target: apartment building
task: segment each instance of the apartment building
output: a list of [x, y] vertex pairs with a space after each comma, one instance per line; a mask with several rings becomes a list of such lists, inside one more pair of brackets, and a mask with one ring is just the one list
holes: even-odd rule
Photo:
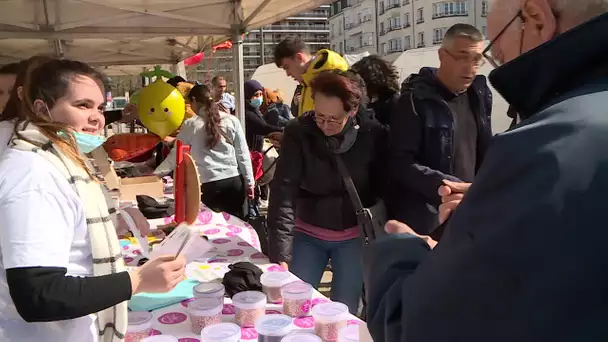
[[[347, 0], [335, 1], [331, 6], [330, 17], [330, 27], [338, 27], [334, 30], [330, 30], [330, 43], [339, 47], [341, 41], [345, 47], [349, 38], [346, 29], [346, 18], [349, 11], [356, 12], [355, 18], [364, 17], [358, 13], [367, 13], [356, 9], [372, 7], [376, 13], [376, 18], [370, 21], [375, 23], [375, 32], [365, 31], [364, 42], [375, 41], [375, 46], [365, 47], [371, 53], [378, 53], [390, 61], [394, 61], [401, 53], [409, 49], [426, 47], [441, 44], [446, 30], [456, 23], [467, 23], [477, 27], [485, 36], [486, 32], [486, 17], [488, 10], [488, 0], [482, 0], [357, 0], [353, 0], [357, 5], [351, 5]], [[345, 54], [351, 52], [345, 50]]]
[[378, 40], [377, 31], [377, 21], [376, 0], [342, 0], [331, 3], [329, 24], [330, 26], [330, 48], [335, 51], [341, 54], [357, 54], [367, 51], [371, 53], [377, 53]]
[[[256, 69], [261, 65], [274, 62], [274, 50], [276, 45], [286, 37], [296, 35], [303, 39], [313, 52], [330, 47], [329, 36], [330, 31], [328, 21], [330, 5], [324, 5], [310, 11], [300, 13], [296, 15], [258, 30], [252, 30], [245, 36], [243, 45], [244, 65], [244, 73], [245, 79], [249, 79]], [[219, 50], [213, 56], [210, 64], [207, 59], [200, 65], [197, 71], [199, 80], [204, 78], [211, 64], [211, 74], [224, 76], [230, 84], [233, 74], [232, 50]]]

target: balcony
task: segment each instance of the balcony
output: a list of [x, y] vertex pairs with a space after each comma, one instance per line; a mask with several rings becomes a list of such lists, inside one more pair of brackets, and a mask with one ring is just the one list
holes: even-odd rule
[[405, 5], [403, 6], [408, 5], [410, 4], [410, 0], [403, 0], [402, 5]]
[[387, 55], [390, 54], [398, 52], [403, 52], [403, 48], [401, 47], [389, 47], [389, 48], [386, 53]]
[[434, 38], [433, 41], [433, 45], [438, 45], [442, 43], [443, 39], [442, 37], [440, 38]]
[[425, 43], [424, 42], [420, 42], [417, 44], [417, 48], [423, 48], [425, 47]]
[[419, 24], [424, 23], [424, 18], [420, 18], [416, 19], [416, 24]]
[[448, 17], [467, 17], [468, 15], [468, 11], [461, 11], [455, 12], [457, 11], [453, 11], [451, 12], [447, 12], [433, 13], [432, 18], [433, 19], [443, 18]]
[[398, 8], [402, 6], [401, 5], [399, 2], [394, 2], [396, 3], [390, 3], [385, 6], [385, 11], [387, 11], [394, 8]]
[[317, 24], [295, 23], [293, 24], [275, 24], [264, 27], [264, 31], [329, 31], [329, 24]]

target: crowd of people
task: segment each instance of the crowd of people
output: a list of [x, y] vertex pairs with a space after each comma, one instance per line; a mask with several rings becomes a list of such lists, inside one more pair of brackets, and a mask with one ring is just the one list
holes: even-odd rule
[[[300, 83], [291, 105], [284, 103], [284, 95], [253, 80], [244, 82], [245, 108], [237, 108], [224, 79], [216, 76], [209, 85], [195, 84], [185, 96], [196, 116], [185, 121], [176, 137], [190, 146], [201, 176], [202, 202], [210, 208], [246, 219], [246, 202], [264, 196], [269, 199], [267, 221], [268, 257], [317, 288], [329, 262], [332, 270], [331, 299], [346, 304], [353, 315], [360, 313], [362, 297], [368, 326], [375, 341], [604, 341], [608, 255], [603, 254], [602, 203], [608, 182], [602, 173], [608, 161], [604, 147], [608, 125], [603, 105], [608, 99], [608, 37], [607, 1], [494, 0], [488, 16], [489, 45], [484, 45], [485, 36], [470, 24], [456, 24], [447, 30], [439, 51], [439, 68], [425, 67], [402, 82], [391, 64], [377, 56], [367, 56], [350, 67], [338, 53], [326, 49], [313, 54], [298, 37], [288, 37], [275, 47], [275, 64]], [[0, 245], [0, 336], [8, 340], [88, 341], [122, 339], [126, 327], [124, 302], [137, 292], [167, 292], [184, 278], [184, 258], [157, 258], [127, 273], [115, 259], [120, 255], [116, 231], [124, 228], [115, 208], [106, 204], [103, 188], [83, 155], [104, 143], [96, 137], [105, 124], [103, 76], [84, 63], [37, 57], [0, 68]], [[269, 191], [256, 190], [255, 161], [264, 151], [266, 137], [281, 149]], [[365, 209], [383, 207], [386, 215], [382, 234], [370, 239], [362, 225]], [[495, 67], [488, 79], [510, 106], [509, 113], [492, 113], [492, 95], [486, 77], [477, 73], [486, 62]], [[492, 137], [491, 115], [510, 115], [514, 120], [510, 129]], [[173, 150], [156, 169], [157, 176], [170, 173], [174, 167]], [[140, 213], [132, 209], [128, 212], [145, 234], [149, 228]], [[245, 130], [233, 114], [241, 109], [245, 115]]]

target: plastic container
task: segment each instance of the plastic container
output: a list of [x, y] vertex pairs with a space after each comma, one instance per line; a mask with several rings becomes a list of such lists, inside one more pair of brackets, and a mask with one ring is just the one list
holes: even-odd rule
[[245, 291], [236, 294], [233, 296], [232, 301], [235, 308], [235, 318], [237, 323], [242, 327], [254, 327], [256, 321], [265, 314], [265, 308], [267, 300], [266, 296], [264, 293], [256, 291]]
[[324, 342], [334, 342], [338, 341], [338, 334], [341, 329], [347, 326], [349, 315], [348, 307], [344, 304], [336, 302], [325, 303], [319, 304], [313, 307], [312, 313], [315, 323], [315, 334], [321, 338]]
[[283, 298], [282, 299], [281, 288], [288, 283], [289, 283], [292, 277], [289, 272], [268, 272], [262, 274], [260, 279], [264, 292], [267, 296], [269, 303], [281, 303]]
[[201, 334], [202, 329], [210, 325], [221, 323], [221, 318], [223, 307], [222, 301], [218, 298], [213, 298], [199, 298], [188, 303], [188, 307], [189, 317], [191, 322], [192, 332], [196, 334]]
[[241, 338], [241, 330], [239, 326], [233, 323], [219, 323], [221, 324], [212, 325], [204, 328], [201, 333], [201, 342], [239, 342]]
[[359, 342], [359, 325], [351, 325], [343, 328], [339, 331], [338, 337], [338, 341], [341, 342]]
[[193, 292], [195, 298], [216, 298], [220, 299], [223, 305], [224, 303], [225, 289], [224, 285], [220, 283], [209, 282], [207, 283], [202, 283], [194, 287]]
[[283, 313], [292, 317], [301, 317], [308, 316], [309, 314], [313, 292], [313, 287], [309, 284], [302, 281], [297, 281], [284, 285], [281, 289], [283, 300]]
[[285, 337], [280, 341], [283, 342], [322, 342], [321, 338], [313, 334], [307, 333], [295, 333]]
[[141, 342], [179, 342], [178, 338], [168, 335], [154, 335], [156, 336], [152, 336], [144, 338]]
[[145, 311], [133, 311], [128, 313], [128, 325], [127, 332], [125, 338], [126, 342], [139, 342], [150, 335], [152, 328], [152, 313]]
[[255, 322], [255, 328], [258, 334], [258, 342], [281, 342], [282, 338], [289, 334], [292, 330], [292, 318], [285, 315], [274, 314], [270, 315], [264, 315]]

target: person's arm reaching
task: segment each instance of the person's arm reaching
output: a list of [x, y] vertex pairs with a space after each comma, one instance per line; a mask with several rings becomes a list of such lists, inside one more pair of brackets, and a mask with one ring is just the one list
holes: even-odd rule
[[405, 92], [400, 99], [395, 111], [390, 118], [391, 121], [390, 128], [389, 175], [390, 182], [401, 186], [405, 188], [414, 190], [426, 197], [429, 202], [434, 204], [439, 205], [439, 198], [437, 190], [444, 179], [456, 181], [461, 181], [457, 178], [420, 164], [416, 161], [416, 157], [421, 148], [424, 128], [423, 123], [415, 107], [415, 100], [411, 92]]
[[248, 132], [252, 132], [258, 135], [265, 136], [271, 133], [276, 132], [282, 131], [283, 129], [277, 126], [271, 125], [266, 122], [261, 116], [252, 111], [245, 111], [246, 121], [246, 128]]
[[235, 128], [233, 144], [235, 151], [237, 162], [240, 174], [244, 176], [247, 188], [255, 185], [255, 181], [253, 173], [251, 158], [246, 139], [241, 125], [239, 120], [235, 117], [231, 117]]
[[[167, 156], [157, 168], [155, 169], [154, 174], [159, 176], [163, 176], [167, 175], [176, 168], [176, 150], [174, 145]], [[194, 122], [189, 120], [185, 120], [176, 138], [182, 141], [186, 145], [190, 145], [194, 135], [195, 128]]]
[[280, 156], [277, 163], [273, 180], [271, 183], [271, 197], [268, 210], [269, 250], [269, 257], [272, 262], [289, 262], [291, 258], [291, 246], [293, 231], [295, 224], [295, 207], [296, 199], [300, 186], [303, 164], [301, 149], [301, 135], [300, 124], [297, 120], [293, 120], [286, 128], [282, 139]]

